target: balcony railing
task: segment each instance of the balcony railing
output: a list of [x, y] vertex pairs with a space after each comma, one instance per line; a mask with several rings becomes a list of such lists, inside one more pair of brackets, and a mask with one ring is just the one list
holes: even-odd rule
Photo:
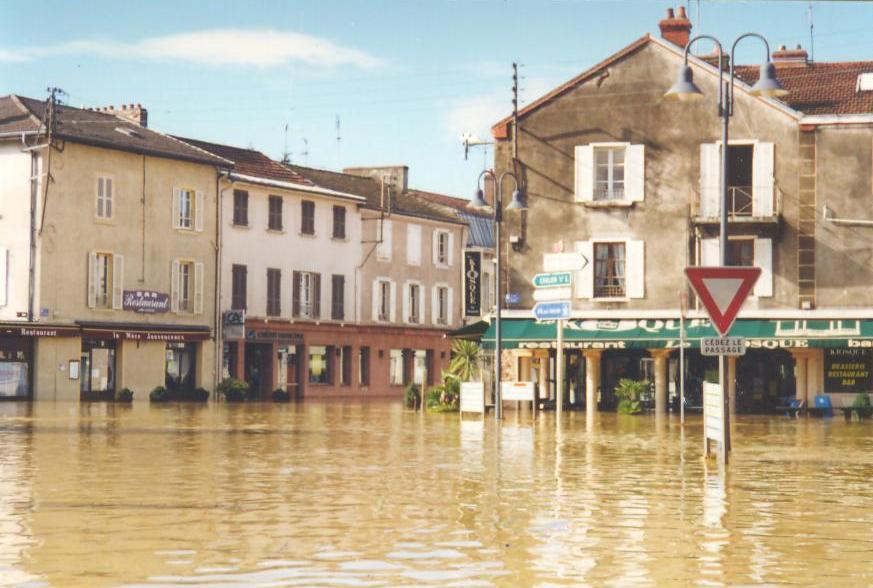
[[729, 207], [728, 212], [730, 216], [753, 216], [753, 197], [752, 192], [753, 188], [750, 186], [728, 186], [728, 193]]
[[594, 291], [594, 298], [619, 298], [625, 296], [625, 289], [623, 281], [620, 283], [615, 283], [615, 281], [610, 281], [610, 283], [599, 283], [595, 282]]

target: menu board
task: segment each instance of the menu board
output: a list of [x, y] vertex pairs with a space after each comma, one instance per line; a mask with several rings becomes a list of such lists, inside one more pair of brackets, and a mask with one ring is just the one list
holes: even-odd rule
[[824, 367], [825, 371], [825, 392], [830, 393], [855, 393], [873, 391], [873, 379], [871, 379], [871, 361], [873, 361], [873, 350], [869, 349], [845, 348], [825, 349]]

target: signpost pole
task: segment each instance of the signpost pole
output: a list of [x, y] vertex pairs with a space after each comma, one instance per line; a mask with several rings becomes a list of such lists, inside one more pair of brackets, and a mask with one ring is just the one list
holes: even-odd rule
[[683, 426], [685, 423], [685, 354], [684, 350], [685, 346], [685, 342], [684, 311], [680, 315], [680, 344], [679, 359], [680, 381], [680, 422]]
[[557, 337], [557, 351], [556, 380], [557, 389], [556, 398], [556, 408], [558, 419], [561, 416], [563, 408], [564, 384], [564, 364], [563, 341], [563, 331], [564, 321], [560, 319], [556, 321]]

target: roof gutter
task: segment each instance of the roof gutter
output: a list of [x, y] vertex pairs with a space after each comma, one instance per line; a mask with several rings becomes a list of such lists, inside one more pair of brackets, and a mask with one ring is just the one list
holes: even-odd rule
[[286, 189], [295, 190], [352, 200], [359, 202], [366, 202], [366, 198], [356, 195], [348, 193], [336, 191], [320, 187], [268, 179], [232, 172], [228, 176], [238, 181]]
[[873, 114], [844, 114], [842, 115], [811, 115], [803, 116], [799, 121], [801, 125], [829, 126], [834, 125], [873, 124]]

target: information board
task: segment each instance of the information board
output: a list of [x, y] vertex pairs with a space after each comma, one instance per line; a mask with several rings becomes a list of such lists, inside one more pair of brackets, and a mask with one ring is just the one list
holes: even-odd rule
[[723, 444], [724, 439], [723, 435], [724, 429], [724, 410], [720, 385], [716, 383], [703, 382], [703, 397], [705, 428], [705, 437]]
[[501, 387], [501, 397], [503, 401], [525, 401], [534, 402], [534, 382], [502, 382]]
[[461, 382], [459, 408], [460, 412], [485, 413], [484, 385], [482, 382]]
[[873, 390], [873, 381], [871, 367], [873, 360], [873, 350], [869, 349], [847, 348], [825, 349], [824, 365], [825, 375], [825, 393], [853, 393], [868, 392]]

